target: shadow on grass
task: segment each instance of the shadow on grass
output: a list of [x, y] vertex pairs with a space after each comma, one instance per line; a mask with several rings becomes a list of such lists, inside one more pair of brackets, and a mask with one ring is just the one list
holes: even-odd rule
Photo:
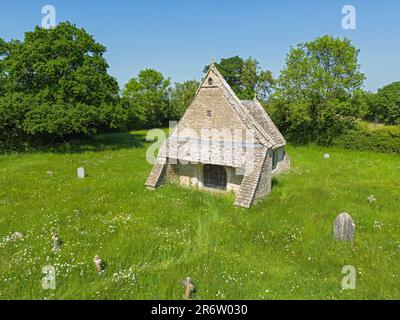
[[278, 186], [279, 182], [276, 177], [273, 177], [271, 183], [271, 188], [276, 188], [274, 187]]
[[49, 144], [37, 143], [26, 145], [20, 145], [15, 148], [14, 152], [23, 153], [47, 153], [68, 154], [72, 154], [88, 152], [97, 152], [111, 150], [111, 151], [124, 149], [139, 148], [143, 146], [146, 142], [146, 131], [141, 132], [123, 132], [103, 134], [91, 137], [81, 138], [83, 139], [76, 138], [61, 142]]
[[141, 148], [146, 142], [146, 135], [143, 133], [135, 133], [123, 132], [121, 133], [114, 133], [104, 134], [93, 137], [80, 140], [81, 139], [74, 139], [62, 144], [51, 147], [46, 148], [48, 151], [56, 153], [73, 153], [92, 152], [96, 152], [110, 150], [116, 150], [137, 148]]

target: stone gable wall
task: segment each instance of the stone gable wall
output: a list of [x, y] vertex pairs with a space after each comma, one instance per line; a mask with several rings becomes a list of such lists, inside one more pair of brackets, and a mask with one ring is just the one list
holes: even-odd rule
[[175, 131], [174, 134], [179, 136], [182, 134], [191, 138], [195, 138], [187, 129], [193, 129], [196, 133], [196, 138], [200, 138], [203, 130], [208, 128], [210, 131], [208, 137], [213, 138], [211, 130], [223, 131], [222, 136], [228, 140], [225, 141], [232, 141], [235, 133], [235, 129], [242, 132], [241, 137], [242, 141], [255, 142], [253, 136], [243, 123], [238, 115], [233, 109], [218, 87], [210, 87], [206, 88], [201, 88], [196, 97], [186, 112]]

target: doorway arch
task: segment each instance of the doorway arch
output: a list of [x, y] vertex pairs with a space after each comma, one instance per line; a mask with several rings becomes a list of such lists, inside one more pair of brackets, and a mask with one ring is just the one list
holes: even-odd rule
[[206, 187], [215, 188], [219, 189], [226, 190], [227, 184], [226, 170], [223, 166], [207, 164], [205, 164], [203, 170], [204, 186]]

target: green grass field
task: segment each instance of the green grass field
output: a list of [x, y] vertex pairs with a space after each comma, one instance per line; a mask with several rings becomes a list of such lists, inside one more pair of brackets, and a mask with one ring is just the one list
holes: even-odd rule
[[[232, 207], [234, 194], [217, 194], [167, 185], [153, 192], [145, 189], [144, 183], [152, 166], [145, 159], [146, 147], [144, 131], [130, 134], [110, 134], [86, 143], [74, 143], [48, 151], [0, 156], [0, 299], [181, 299], [183, 291], [181, 283], [186, 276], [192, 277], [197, 289], [194, 299], [400, 299], [400, 155], [381, 154], [307, 146], [300, 147], [288, 146], [288, 152], [292, 159], [292, 173], [278, 177], [274, 183], [272, 194], [249, 210]], [[352, 215], [356, 224], [356, 236], [353, 244], [332, 241], [332, 222], [338, 214], [345, 211]], [[341, 290], [342, 270], [343, 265], [354, 265], [357, 271], [356, 290]], [[45, 290], [41, 287], [42, 266], [53, 265], [57, 271], [57, 289]], [[63, 242], [60, 253], [52, 252], [51, 232], [58, 232]], [[104, 274], [97, 274], [93, 262], [94, 255], [99, 255], [106, 265]], [[76, 171], [79, 166], [85, 167], [88, 177], [82, 180], [77, 178]], [[9, 237], [15, 232], [24, 233], [24, 240], [14, 240]], [[378, 201], [370, 205], [367, 200], [368, 195], [374, 195]], [[330, 159], [323, 159], [324, 153], [330, 153]]]

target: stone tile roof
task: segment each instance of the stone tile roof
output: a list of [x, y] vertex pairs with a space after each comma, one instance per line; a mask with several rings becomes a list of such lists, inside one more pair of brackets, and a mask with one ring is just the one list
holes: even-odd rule
[[260, 125], [268, 134], [273, 140], [274, 148], [282, 146], [286, 144], [286, 142], [283, 136], [279, 130], [269, 116], [260, 102], [256, 99], [252, 100], [241, 100], [242, 104], [246, 109]]
[[190, 163], [195, 163], [212, 164], [224, 166], [228, 166], [238, 168], [244, 168], [248, 166], [248, 163], [254, 161], [254, 155], [258, 149], [263, 149], [266, 147], [257, 143], [248, 142], [234, 143], [236, 142], [211, 141], [196, 139], [189, 139], [181, 140], [176, 137], [169, 137], [162, 145], [159, 152], [158, 157], [164, 159], [172, 159]]
[[206, 79], [208, 75], [211, 71], [218, 77], [222, 84], [220, 87], [221, 92], [223, 93], [231, 105], [238, 114], [246, 126], [252, 133], [257, 140], [263, 145], [269, 148], [274, 146], [274, 140], [263, 128], [254, 118], [253, 116], [242, 103], [242, 102], [236, 95], [224, 78], [217, 69], [214, 65], [211, 65], [206, 77]]

